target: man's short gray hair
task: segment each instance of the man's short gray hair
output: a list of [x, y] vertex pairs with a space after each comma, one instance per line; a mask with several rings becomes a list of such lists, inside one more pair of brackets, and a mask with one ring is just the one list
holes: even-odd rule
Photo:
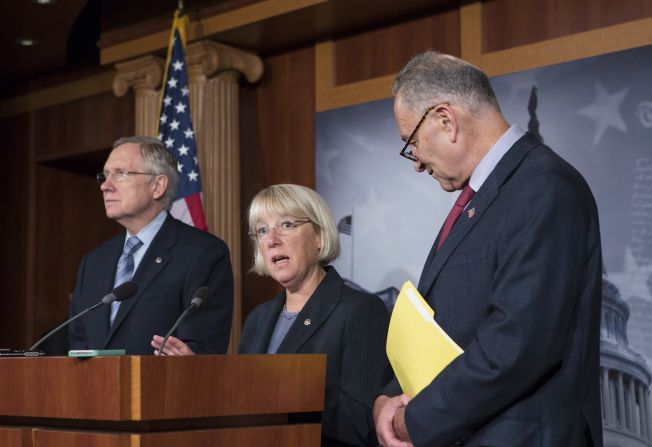
[[445, 102], [464, 107], [471, 113], [476, 113], [489, 106], [500, 110], [495, 94], [485, 73], [475, 66], [458, 58], [432, 50], [429, 50], [416, 56], [409, 61], [396, 77], [393, 86], [393, 95], [400, 94], [404, 105], [414, 112], [421, 113], [429, 107]]
[[169, 211], [171, 209], [176, 193], [179, 177], [177, 167], [177, 161], [172, 153], [156, 138], [143, 136], [122, 137], [113, 143], [113, 149], [119, 146], [130, 143], [139, 145], [141, 155], [146, 165], [146, 169], [157, 174], [166, 176], [168, 180], [168, 185], [162, 200], [165, 209]]

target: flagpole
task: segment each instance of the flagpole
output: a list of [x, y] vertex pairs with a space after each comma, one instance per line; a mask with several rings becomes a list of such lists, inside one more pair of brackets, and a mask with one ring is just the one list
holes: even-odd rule
[[[165, 65], [163, 76], [163, 83], [167, 79], [168, 71], [171, 61], [175, 31], [178, 30], [184, 47], [185, 49], [185, 25], [186, 23], [183, 19], [184, 12], [183, 9], [183, 0], [178, 0], [178, 5], [179, 7], [174, 14], [172, 27], [169, 39]], [[163, 93], [166, 89], [164, 84], [161, 89], [161, 97], [159, 101], [159, 117], [163, 107]], [[160, 132], [160, 122], [157, 128], [157, 136]]]

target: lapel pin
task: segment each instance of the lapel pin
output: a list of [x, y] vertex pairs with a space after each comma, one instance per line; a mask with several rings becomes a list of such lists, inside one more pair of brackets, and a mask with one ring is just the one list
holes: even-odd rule
[[158, 256], [155, 260], [155, 262], [158, 264], [162, 263], [163, 259], [163, 258], [159, 256], [159, 258]]
[[311, 319], [305, 319], [304, 321], [304, 325], [309, 326], [311, 323]]
[[468, 218], [470, 219], [474, 217], [475, 213], [475, 206], [467, 211]]

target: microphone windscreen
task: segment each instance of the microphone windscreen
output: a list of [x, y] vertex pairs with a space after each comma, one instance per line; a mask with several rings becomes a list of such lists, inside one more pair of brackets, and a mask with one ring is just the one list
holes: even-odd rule
[[112, 290], [111, 294], [115, 296], [115, 301], [122, 301], [130, 298], [136, 294], [138, 289], [136, 283], [131, 281], [126, 281], [128, 282], [123, 283], [117, 287]]
[[193, 299], [191, 300], [191, 304], [193, 304], [197, 307], [199, 307], [202, 303], [210, 298], [211, 292], [210, 288], [205, 286], [197, 289], [193, 295]]

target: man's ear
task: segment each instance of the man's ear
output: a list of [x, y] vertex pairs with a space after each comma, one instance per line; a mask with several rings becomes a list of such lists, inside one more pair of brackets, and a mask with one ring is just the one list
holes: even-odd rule
[[153, 197], [156, 201], [162, 198], [167, 190], [168, 186], [168, 177], [164, 175], [160, 175], [155, 178], [154, 185]]
[[453, 143], [457, 140], [459, 127], [458, 118], [454, 110], [447, 104], [443, 104], [437, 111], [440, 122], [441, 127], [448, 135], [449, 140]]

